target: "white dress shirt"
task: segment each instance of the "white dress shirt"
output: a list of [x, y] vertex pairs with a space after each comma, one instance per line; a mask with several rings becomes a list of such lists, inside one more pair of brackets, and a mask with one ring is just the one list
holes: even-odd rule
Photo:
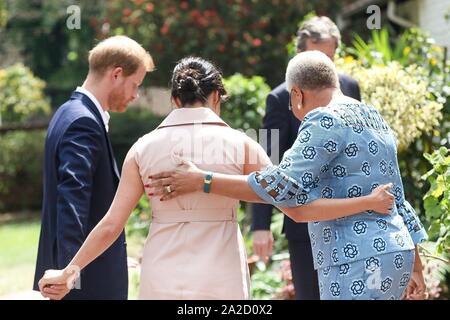
[[77, 87], [76, 92], [79, 92], [84, 94], [89, 97], [94, 104], [97, 108], [102, 118], [105, 128], [108, 133], [109, 130], [109, 124], [110, 116], [108, 112], [103, 109], [99, 102], [96, 98], [91, 92], [86, 89], [82, 87]]

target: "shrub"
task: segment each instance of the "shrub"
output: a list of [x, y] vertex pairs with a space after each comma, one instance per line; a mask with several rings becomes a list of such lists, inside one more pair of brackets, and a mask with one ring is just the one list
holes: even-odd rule
[[446, 77], [449, 71], [449, 64], [445, 62], [445, 54], [443, 48], [436, 45], [434, 40], [425, 32], [417, 28], [408, 29], [397, 37], [395, 39], [391, 37], [387, 28], [380, 30], [373, 30], [371, 34], [371, 38], [366, 42], [356, 34], [352, 43], [354, 47], [349, 47], [342, 51], [356, 56], [361, 63], [367, 67], [377, 65], [387, 65], [389, 62], [396, 61], [405, 67], [415, 64], [420, 66], [427, 71], [422, 76], [428, 80], [428, 88], [438, 102], [445, 103], [450, 93], [450, 89], [448, 81]]
[[426, 217], [430, 223], [430, 227], [428, 233], [431, 240], [436, 241], [437, 248], [437, 253], [449, 257], [450, 255], [450, 155], [447, 148], [443, 147], [431, 154], [424, 154], [425, 158], [431, 163], [433, 167], [423, 178], [429, 182], [430, 188], [424, 197], [424, 204]]
[[0, 4], [0, 27], [4, 27], [6, 25], [8, 17], [8, 13], [6, 9], [6, 3], [3, 1], [1, 1]]
[[44, 94], [43, 90], [45, 86], [45, 82], [35, 77], [28, 68], [21, 64], [17, 64], [4, 69], [0, 69], [0, 126], [2, 123], [15, 123], [28, 120], [33, 117], [44, 115], [48, 115], [50, 111], [49, 103]]
[[22, 132], [18, 131], [5, 134], [0, 137], [0, 211], [23, 209], [36, 209], [41, 207], [42, 195], [42, 174], [45, 131], [29, 132]]
[[[449, 298], [450, 274], [450, 267], [449, 263], [450, 253], [450, 154], [447, 148], [442, 147], [431, 154], [425, 153], [425, 157], [433, 167], [429, 172], [421, 178], [425, 180], [429, 183], [429, 189], [424, 197], [425, 217], [429, 226], [428, 233], [431, 241], [428, 245], [428, 249], [424, 247], [424, 250], [432, 254], [426, 256], [424, 273], [426, 277], [428, 290], [432, 298], [436, 299], [441, 298]], [[438, 260], [434, 255], [442, 257]]]
[[320, 14], [333, 14], [341, 6], [338, 2], [319, 0], [279, 0], [275, 1], [229, 0], [219, 1], [197, 0], [193, 1], [181, 0], [152, 1], [140, 0], [129, 1], [113, 0], [107, 2], [107, 8], [103, 18], [98, 21], [99, 38], [116, 34], [125, 34], [134, 38], [148, 48], [155, 60], [157, 69], [152, 78], [159, 85], [166, 85], [175, 62], [186, 56], [199, 55], [215, 62], [222, 68], [227, 76], [239, 72], [245, 75], [262, 75], [274, 86], [283, 80], [287, 59], [286, 45], [297, 30], [297, 22], [305, 14], [315, 8], [320, 8]]
[[133, 236], [137, 236], [143, 240], [147, 237], [151, 220], [151, 210], [149, 201], [147, 195], [143, 195], [139, 201], [135, 209], [133, 209], [132, 213], [129, 218], [127, 222], [126, 229], [126, 236], [128, 237]]
[[342, 59], [338, 59], [336, 62], [339, 68], [356, 79], [359, 83], [363, 101], [372, 105], [380, 111], [384, 118], [395, 132], [398, 140], [398, 146], [400, 151], [404, 150], [424, 133], [429, 133], [440, 124], [438, 123], [442, 118], [442, 111], [443, 105], [435, 101], [430, 95], [427, 90], [429, 84], [424, 76], [425, 70], [415, 64], [405, 68], [397, 62], [390, 62], [386, 65], [376, 65], [366, 68], [354, 61]]
[[[42, 193], [42, 171], [45, 130], [33, 132], [27, 132], [19, 131], [6, 133], [0, 136], [0, 210], [9, 210], [39, 208], [41, 203]], [[48, 101], [43, 92], [45, 82], [35, 77], [29, 69], [21, 64], [17, 64], [0, 70], [0, 123], [18, 123], [46, 116], [50, 113], [50, 107]]]
[[262, 119], [265, 113], [265, 99], [270, 92], [270, 88], [265, 82], [264, 78], [257, 76], [250, 77], [248, 78], [240, 74], [236, 74], [228, 78], [224, 79], [224, 84], [229, 96], [228, 100], [221, 106], [221, 117], [232, 127], [238, 129], [257, 129], [261, 127]]
[[155, 115], [151, 112], [143, 109], [136, 108], [134, 109], [130, 109], [123, 113], [111, 113], [111, 119], [109, 135], [110, 135], [111, 142], [118, 165], [120, 169], [126, 155], [133, 144], [142, 136], [152, 131], [162, 122], [163, 118]]

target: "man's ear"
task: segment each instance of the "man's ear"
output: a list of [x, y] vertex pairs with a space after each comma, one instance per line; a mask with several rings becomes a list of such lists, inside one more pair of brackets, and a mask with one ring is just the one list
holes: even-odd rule
[[112, 78], [116, 80], [122, 75], [123, 75], [123, 71], [122, 67], [115, 67], [112, 71], [112, 75], [111, 73]]

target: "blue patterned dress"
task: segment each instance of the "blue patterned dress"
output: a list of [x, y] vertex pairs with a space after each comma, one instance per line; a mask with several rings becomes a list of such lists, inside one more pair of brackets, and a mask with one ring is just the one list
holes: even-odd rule
[[265, 201], [279, 207], [294, 207], [306, 204], [320, 198], [348, 198], [364, 196], [371, 193], [373, 189], [382, 184], [393, 183], [392, 192], [395, 196], [395, 205], [390, 216], [368, 211], [355, 215], [330, 221], [312, 222], [308, 224], [315, 266], [318, 271], [321, 299], [399, 299], [409, 279], [413, 265], [415, 245], [427, 239], [426, 233], [413, 208], [405, 199], [397, 159], [396, 139], [393, 132], [375, 108], [364, 104], [353, 104], [339, 103], [324, 107], [318, 108], [308, 113], [301, 125], [297, 139], [291, 149], [286, 151], [280, 164], [250, 175], [248, 181], [253, 190]]

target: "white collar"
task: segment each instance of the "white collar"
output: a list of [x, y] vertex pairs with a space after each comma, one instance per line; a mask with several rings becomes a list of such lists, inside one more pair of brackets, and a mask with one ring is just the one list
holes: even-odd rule
[[228, 126], [222, 119], [209, 108], [205, 107], [200, 107], [192, 108], [187, 107], [183, 108], [178, 108], [173, 110], [164, 120], [158, 127], [159, 128], [170, 126], [176, 126], [185, 124], [206, 123], [215, 124], [217, 125]]
[[105, 128], [108, 133], [109, 130], [109, 124], [110, 116], [108, 112], [103, 109], [99, 102], [96, 98], [91, 92], [84, 88], [78, 86], [75, 92], [79, 92], [88, 96], [97, 108], [102, 118]]

